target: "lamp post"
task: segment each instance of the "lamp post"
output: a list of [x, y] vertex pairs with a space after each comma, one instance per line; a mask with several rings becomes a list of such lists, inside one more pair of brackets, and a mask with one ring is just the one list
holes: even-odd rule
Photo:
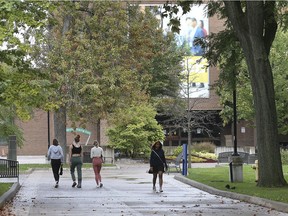
[[[233, 72], [233, 138], [234, 150], [232, 155], [235, 156], [239, 156], [237, 149], [237, 97], [236, 93], [237, 79], [236, 69], [234, 67]], [[235, 57], [235, 50], [232, 50], [232, 55], [234, 59]]]
[[[233, 97], [233, 141], [234, 147], [233, 156], [239, 156], [237, 149], [237, 109], [236, 98], [237, 100], [236, 95], [236, 81], [234, 82]], [[236, 77], [233, 78], [236, 80]], [[234, 73], [235, 75], [235, 72]]]
[[[243, 182], [243, 162], [240, 156], [237, 151], [237, 117], [236, 90], [237, 76], [236, 72], [236, 68], [234, 68], [233, 71], [233, 77], [234, 75], [233, 82], [233, 138], [234, 150], [232, 156], [231, 156], [229, 165], [230, 167], [230, 181], [233, 182]], [[235, 50], [232, 50], [232, 56], [234, 61], [232, 62], [236, 62], [235, 59]]]
[[190, 105], [190, 71], [188, 59], [189, 61], [188, 57], [186, 62], [187, 64], [187, 125], [188, 143], [188, 168], [191, 168], [191, 150], [192, 146], [191, 139], [191, 122]]
[[50, 113], [48, 110], [47, 115], [47, 122], [48, 126], [47, 124], [48, 132], [47, 130], [48, 136], [48, 150], [50, 146]]

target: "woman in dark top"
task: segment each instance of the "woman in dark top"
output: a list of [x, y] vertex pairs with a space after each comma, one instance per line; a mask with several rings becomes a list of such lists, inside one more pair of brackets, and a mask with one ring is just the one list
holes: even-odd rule
[[167, 168], [167, 165], [164, 152], [162, 148], [162, 143], [159, 141], [158, 141], [153, 144], [150, 157], [150, 168], [153, 172], [153, 191], [156, 191], [156, 186], [157, 174], [159, 177], [159, 192], [163, 192], [162, 185], [163, 187], [163, 178], [164, 168]]
[[[82, 147], [80, 144], [80, 135], [77, 135], [74, 139], [73, 143], [71, 144], [69, 149], [70, 161], [70, 171], [73, 182], [72, 187], [78, 186], [77, 187], [77, 188], [81, 188], [82, 184], [82, 151]], [[78, 185], [77, 185], [76, 180], [75, 173], [75, 166], [77, 169], [78, 181]]]

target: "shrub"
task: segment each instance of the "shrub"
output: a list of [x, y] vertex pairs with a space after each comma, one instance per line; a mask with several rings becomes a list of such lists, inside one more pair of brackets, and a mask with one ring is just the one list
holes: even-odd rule
[[201, 152], [214, 153], [216, 146], [212, 143], [202, 142], [204, 143], [200, 143], [194, 144], [192, 146], [192, 151], [197, 152]]
[[281, 150], [281, 154], [282, 164], [284, 165], [288, 165], [288, 150]]
[[183, 147], [181, 146], [179, 146], [174, 150], [173, 155], [177, 157], [178, 155], [182, 153], [182, 151]]

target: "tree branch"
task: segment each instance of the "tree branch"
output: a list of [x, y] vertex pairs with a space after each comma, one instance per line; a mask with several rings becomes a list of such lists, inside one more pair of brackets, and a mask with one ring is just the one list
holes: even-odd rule
[[268, 1], [265, 3], [264, 10], [264, 18], [265, 24], [264, 28], [265, 28], [264, 37], [265, 49], [268, 56], [270, 52], [270, 49], [275, 38], [275, 37], [277, 30], [278, 25], [275, 18], [275, 1]]
[[235, 32], [239, 39], [243, 34], [243, 32], [248, 32], [248, 26], [247, 19], [245, 16], [245, 15], [242, 10], [240, 1], [224, 1], [226, 12], [227, 10], [227, 14], [228, 18], [232, 24]]

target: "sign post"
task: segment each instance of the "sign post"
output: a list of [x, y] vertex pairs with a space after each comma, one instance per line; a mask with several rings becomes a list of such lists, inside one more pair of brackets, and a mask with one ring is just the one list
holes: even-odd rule
[[182, 157], [183, 157], [182, 168], [182, 175], [187, 176], [187, 144], [183, 144]]

